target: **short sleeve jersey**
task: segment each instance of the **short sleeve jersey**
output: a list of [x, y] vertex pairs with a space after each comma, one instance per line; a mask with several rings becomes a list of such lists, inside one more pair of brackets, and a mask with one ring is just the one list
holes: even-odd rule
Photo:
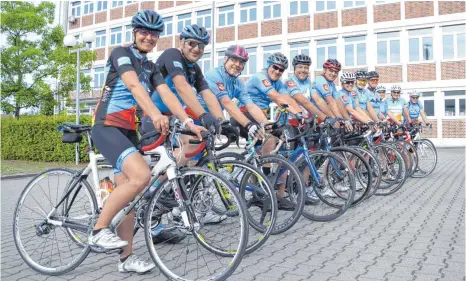
[[[184, 104], [177, 91], [173, 82], [173, 77], [179, 75], [183, 75], [188, 83], [196, 94], [209, 88], [207, 83], [198, 64], [187, 62], [179, 49], [173, 48], [165, 50], [157, 60], [156, 63], [160, 67], [160, 71], [164, 78], [165, 82], [178, 99], [183, 106]], [[152, 99], [159, 110], [163, 113], [169, 113], [169, 109], [163, 102], [158, 93], [155, 90], [152, 94]]]
[[364, 110], [367, 111], [367, 104], [370, 100], [371, 96], [370, 91], [365, 88], [361, 89], [355, 86], [354, 89], [354, 90], [357, 94], [360, 107]]
[[327, 96], [332, 96], [336, 95], [337, 92], [335, 84], [333, 81], [329, 81], [323, 76], [317, 76], [315, 81], [313, 83], [312, 89], [313, 89], [326, 101]]
[[387, 99], [386, 101], [385, 99], [381, 101], [380, 104], [380, 111], [385, 117], [387, 114]]
[[377, 115], [380, 113], [380, 106], [381, 100], [377, 92], [373, 89], [367, 88], [367, 92], [370, 94], [369, 98], [369, 102], [370, 102], [373, 108]]
[[310, 78], [303, 80], [298, 79], [294, 74], [291, 77], [286, 80], [284, 84], [288, 91], [288, 92], [292, 98], [295, 94], [302, 94], [306, 99], [310, 100], [311, 96], [311, 87], [312, 87]]
[[[250, 77], [246, 83], [246, 88], [249, 95], [254, 104], [256, 104], [262, 110], [269, 110], [269, 105], [272, 101], [267, 95], [271, 90], [275, 89], [278, 93], [283, 94], [289, 94], [284, 84], [281, 80], [273, 81], [269, 78], [267, 74], [265, 69]], [[243, 106], [246, 105], [240, 102], [239, 106]]]
[[403, 109], [406, 102], [403, 98], [398, 98], [395, 102], [392, 97], [390, 97], [386, 100], [387, 106], [387, 113], [388, 111], [394, 114], [396, 119], [401, 122], [403, 118]]
[[107, 77], [103, 86], [103, 91], [94, 116], [94, 124], [103, 124], [107, 126], [112, 126], [130, 130], [136, 130], [136, 115], [137, 103], [132, 93], [124, 84], [120, 76], [129, 71], [135, 71], [139, 82], [147, 92], [148, 96], [157, 86], [165, 83], [158, 66], [141, 55], [131, 46], [129, 47], [117, 47], [111, 53], [106, 65], [106, 69], [108, 69]]
[[353, 91], [349, 92], [342, 88], [339, 92], [338, 90], [338, 98], [341, 100], [345, 107], [348, 106], [350, 106], [355, 109], [359, 107], [358, 99], [357, 98], [357, 94]]
[[[419, 117], [420, 113], [420, 111], [424, 109], [424, 108], [421, 102], [419, 100], [418, 103], [413, 103], [409, 101], [405, 104], [404, 108], [408, 108], [408, 110], [409, 116], [411, 120], [416, 119]], [[405, 115], [405, 119], [406, 121], [406, 117]]]
[[[249, 95], [243, 82], [238, 78], [232, 76], [225, 72], [225, 68], [222, 66], [215, 68], [206, 73], [205, 77], [209, 87], [219, 101], [224, 97], [228, 97], [231, 99], [237, 99], [241, 103], [245, 105], [253, 103]], [[200, 95], [198, 95], [198, 99], [200, 103], [208, 113], [208, 108], [204, 101]], [[223, 106], [220, 104], [222, 107], [223, 110]]]

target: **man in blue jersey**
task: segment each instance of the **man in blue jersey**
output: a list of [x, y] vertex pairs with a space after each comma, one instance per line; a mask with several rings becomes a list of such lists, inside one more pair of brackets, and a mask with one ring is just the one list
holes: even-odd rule
[[368, 111], [372, 111], [374, 114], [372, 104], [370, 103], [371, 97], [371, 93], [366, 88], [366, 87], [368, 80], [368, 72], [364, 70], [359, 70], [355, 72], [356, 80], [356, 84], [354, 88], [354, 90], [357, 94], [358, 100], [360, 105], [359, 110], [365, 114], [370, 118], [373, 120], [370, 115]]
[[414, 90], [409, 93], [409, 98], [410, 98], [409, 102], [406, 103], [403, 110], [404, 116], [405, 124], [409, 124], [413, 123], [418, 122], [419, 116], [421, 116], [423, 121], [423, 124], [427, 123], [427, 117], [424, 110], [423, 104], [419, 101], [420, 93], [415, 90]]
[[378, 94], [377, 95], [376, 89], [379, 82], [379, 76], [378, 72], [374, 71], [367, 72], [368, 84], [366, 91], [368, 92], [369, 98], [369, 105], [367, 109], [370, 116], [373, 121], [378, 122], [379, 122], [380, 117], [385, 118], [385, 117], [380, 115], [380, 105], [381, 101]]
[[364, 123], [371, 121], [371, 119], [360, 111], [358, 111], [359, 103], [357, 95], [353, 88], [356, 80], [355, 74], [350, 72], [343, 72], [340, 78], [340, 81], [342, 85], [342, 89], [339, 92], [338, 98], [342, 103], [346, 111], [350, 117]]
[[325, 113], [330, 115], [328, 116], [341, 118], [343, 117], [340, 111], [338, 104], [335, 100], [334, 95], [337, 91], [334, 81], [338, 76], [338, 74], [341, 69], [341, 64], [335, 59], [328, 59], [323, 65], [323, 71], [322, 75], [316, 77], [312, 87], [327, 104], [332, 112]]
[[378, 95], [381, 102], [380, 101], [380, 106], [381, 120], [386, 120], [384, 119], [388, 118], [388, 112], [387, 108], [388, 108], [386, 97], [386, 90], [385, 86], [379, 84], [376, 88], [376, 91]]

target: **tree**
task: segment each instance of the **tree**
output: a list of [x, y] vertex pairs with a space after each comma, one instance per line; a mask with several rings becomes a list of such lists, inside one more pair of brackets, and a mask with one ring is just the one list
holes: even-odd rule
[[[61, 26], [53, 26], [55, 5], [50, 2], [43, 2], [36, 6], [31, 3], [19, 1], [10, 2], [2, 1], [0, 5], [1, 11], [1, 32], [6, 38], [6, 45], [1, 47], [1, 109], [3, 113], [13, 114], [18, 119], [21, 108], [36, 107], [41, 107], [44, 114], [53, 114], [53, 107], [56, 103], [54, 96], [68, 97], [71, 91], [75, 90], [76, 78], [76, 54], [69, 54], [69, 50], [63, 44], [64, 32]], [[82, 51], [81, 56], [81, 67], [89, 68], [96, 57], [96, 53], [92, 51]], [[90, 77], [81, 74], [81, 91], [90, 91]], [[57, 87], [52, 88], [50, 82], [53, 78], [58, 80]]]

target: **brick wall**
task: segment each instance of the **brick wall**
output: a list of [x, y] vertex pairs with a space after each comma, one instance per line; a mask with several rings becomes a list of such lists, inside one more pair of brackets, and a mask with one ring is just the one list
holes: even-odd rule
[[438, 132], [437, 123], [438, 123], [437, 120], [429, 119], [428, 118], [428, 123], [432, 124], [432, 129], [423, 129], [422, 133], [421, 131], [421, 136], [424, 138], [437, 138], [437, 130]]
[[174, 1], [159, 1], [158, 4], [158, 9], [160, 10], [172, 7], [174, 6]]
[[[135, 2], [137, 3], [128, 4], [130, 5], [125, 6], [125, 17], [131, 17], [135, 15], [138, 12], [139, 8], [139, 3]], [[153, 9], [154, 7], [154, 2], [149, 2], [147, 3], [152, 3], [151, 8], [148, 9]], [[148, 2], [144, 2], [142, 3], [146, 3]]]
[[94, 16], [95, 15], [92, 14], [84, 16], [82, 18], [82, 26], [85, 27], [83, 26], [88, 26], [93, 24]]
[[173, 36], [169, 36], [165, 37], [162, 37], [158, 39], [157, 44], [157, 51], [162, 51], [173, 47]]
[[73, 29], [81, 27], [81, 17], [77, 17], [75, 23], [71, 24], [72, 23], [68, 23], [69, 25], [69, 29]]
[[462, 79], [466, 79], [465, 69], [466, 65], [466, 61], [457, 61], [453, 62], [442, 62], [441, 65], [441, 79], [443, 80]]
[[271, 20], [263, 22], [262, 21], [261, 28], [261, 36], [269, 36], [282, 34], [282, 21], [281, 19], [279, 20]]
[[216, 32], [216, 42], [220, 43], [224, 42], [233, 41], [235, 40], [235, 27], [227, 27], [223, 28], [217, 28], [215, 34]]
[[111, 52], [116, 48], [120, 46], [118, 45], [114, 45], [110, 47], [108, 47], [108, 54], [110, 57]]
[[110, 10], [110, 20], [112, 20], [121, 19], [123, 16], [123, 7], [118, 7], [120, 8], [115, 8]]
[[426, 64], [408, 64], [408, 82], [419, 81], [431, 81], [436, 80], [436, 68], [434, 63], [430, 63]]
[[192, 3], [192, 1], [175, 1], [177, 7], [178, 6], [187, 5]]
[[310, 17], [306, 15], [307, 16], [303, 16], [293, 17], [288, 18], [288, 33], [292, 33], [309, 31], [310, 29]]
[[100, 48], [93, 50], [95, 51], [97, 55], [96, 60], [101, 60], [105, 59], [105, 48]]
[[386, 66], [376, 67], [375, 70], [376, 71], [380, 74], [380, 83], [397, 83], [402, 82], [403, 78], [402, 73], [402, 67], [401, 65], [399, 66]]
[[322, 29], [333, 28], [338, 27], [338, 14], [336, 11], [334, 12], [318, 13], [314, 14], [314, 29], [317, 30]]
[[405, 4], [405, 17], [406, 19], [423, 17], [432, 16], [434, 15], [434, 2], [432, 1], [406, 1]]
[[442, 137], [445, 138], [465, 138], [466, 136], [466, 132], [465, 134], [466, 125], [465, 127], [466, 121], [464, 120], [442, 120]]
[[150, 9], [151, 10], [155, 10], [155, 1], [143, 1], [141, 2], [141, 6], [140, 10]]
[[97, 13], [95, 15], [95, 23], [101, 23], [107, 21], [107, 12], [105, 11]]
[[365, 24], [367, 23], [367, 8], [363, 7], [365, 8], [361, 8], [347, 9], [342, 11], [342, 26], [349, 26]]
[[400, 4], [398, 1], [398, 3], [394, 3], [381, 5], [375, 5], [374, 8], [374, 22], [381, 22], [399, 20], [401, 19], [401, 15]]
[[439, 1], [439, 14], [441, 15], [457, 13], [462, 13], [466, 12], [465, 5], [465, 1]]
[[248, 24], [240, 25], [238, 27], [238, 39], [240, 40], [252, 38], [257, 38], [258, 36], [258, 24], [256, 23], [252, 23]]
[[175, 48], [180, 48], [181, 46], [180, 36], [179, 35], [175, 35]]

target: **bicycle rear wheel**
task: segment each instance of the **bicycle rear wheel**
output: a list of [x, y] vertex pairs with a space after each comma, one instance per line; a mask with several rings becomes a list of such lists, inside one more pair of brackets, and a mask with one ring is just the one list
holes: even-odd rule
[[[26, 186], [18, 200], [14, 214], [13, 229], [13, 234], [16, 247], [23, 260], [33, 269], [43, 274], [50, 275], [61, 275], [74, 269], [82, 263], [91, 250], [87, 243], [88, 232], [93, 219], [97, 217], [97, 203], [93, 192], [88, 182], [81, 180], [76, 184], [69, 196], [56, 210], [53, 214], [49, 216], [52, 210], [69, 190], [71, 183], [76, 183], [75, 172], [67, 169], [57, 168], [48, 170], [34, 177]], [[52, 224], [47, 218], [64, 223], [63, 225]], [[81, 228], [70, 227], [71, 224]]]
[[405, 160], [400, 152], [397, 151], [397, 149], [389, 145], [383, 144], [379, 144], [372, 146], [378, 158], [381, 165], [382, 171], [382, 182], [379, 188], [375, 194], [384, 196], [392, 194], [400, 189], [404, 184], [407, 178], [407, 170]]
[[379, 161], [374, 153], [368, 149], [362, 147], [356, 146], [350, 146], [349, 148], [356, 150], [363, 158], [367, 160], [371, 169], [372, 180], [371, 187], [368, 193], [365, 197], [365, 199], [367, 199], [374, 195], [379, 187], [381, 183], [382, 177], [381, 167]]
[[426, 177], [432, 173], [435, 169], [437, 164], [437, 152], [435, 147], [431, 141], [426, 139], [419, 140], [414, 141], [415, 148], [417, 152], [418, 158], [418, 168], [412, 176], [414, 178], [419, 178]]

